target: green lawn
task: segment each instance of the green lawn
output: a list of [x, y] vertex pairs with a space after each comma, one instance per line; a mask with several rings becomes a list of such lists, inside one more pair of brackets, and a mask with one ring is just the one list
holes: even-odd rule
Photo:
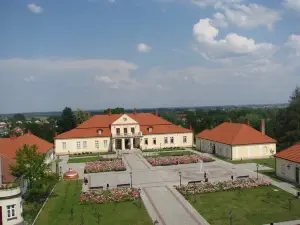
[[103, 160], [103, 158], [101, 155], [100, 157], [96, 156], [94, 157], [88, 157], [78, 158], [80, 157], [76, 158], [69, 158], [68, 163], [80, 163], [89, 162], [93, 162], [101, 160]]
[[[210, 224], [219, 225], [229, 224], [229, 218], [228, 213], [232, 211], [233, 217], [233, 225], [249, 225], [268, 224], [272, 222], [279, 222], [300, 219], [300, 199], [297, 199], [290, 194], [282, 190], [272, 186], [265, 187], [239, 190], [224, 192], [207, 193], [196, 195], [196, 199], [192, 196], [188, 197], [190, 202]], [[288, 199], [293, 199], [291, 205], [291, 210], [289, 207], [289, 203]], [[275, 188], [278, 191], [274, 191]]]
[[275, 181], [279, 182], [283, 181], [278, 177], [277, 177], [274, 170], [262, 170], [258, 172], [269, 177]]
[[250, 163], [254, 163], [266, 166], [271, 168], [275, 168], [275, 159], [273, 158], [269, 158], [265, 159], [259, 159], [243, 160], [237, 160], [239, 161], [235, 160], [229, 161], [227, 162], [231, 162], [233, 164], [237, 164]]
[[[142, 203], [140, 204], [136, 202], [127, 202], [107, 204], [99, 204], [83, 205], [79, 204], [79, 201], [81, 190], [82, 181], [60, 181], [57, 185], [55, 190], [48, 201], [37, 220], [36, 225], [76, 225], [80, 224], [91, 225], [101, 224], [102, 225], [121, 225], [125, 224], [140, 225], [151, 225], [152, 221]], [[71, 212], [73, 209], [73, 222], [71, 219]]]

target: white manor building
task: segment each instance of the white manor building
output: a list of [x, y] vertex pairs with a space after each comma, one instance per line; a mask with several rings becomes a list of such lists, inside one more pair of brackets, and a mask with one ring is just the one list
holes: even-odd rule
[[111, 114], [111, 110], [108, 115], [95, 115], [74, 129], [58, 135], [55, 138], [55, 144], [56, 154], [59, 155], [86, 152], [101, 152], [119, 150], [127, 150], [139, 148], [143, 150], [148, 149], [154, 149], [176, 147], [192, 147], [193, 143], [193, 134], [192, 130], [175, 125], [165, 120], [158, 116], [158, 111], [154, 114], [148, 113], [137, 113], [135, 108], [133, 114]]

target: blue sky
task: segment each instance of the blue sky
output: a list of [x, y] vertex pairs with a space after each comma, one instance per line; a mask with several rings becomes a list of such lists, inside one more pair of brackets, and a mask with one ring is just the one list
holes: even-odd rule
[[189, 106], [287, 102], [290, 94], [299, 83], [300, 31], [300, 0], [270, 0], [260, 1], [238, 0], [96, 0], [50, 1], [2, 0], [0, 10], [0, 77], [2, 102], [0, 113], [62, 110], [66, 105], [73, 108], [96, 109], [121, 106], [126, 108], [148, 107]]

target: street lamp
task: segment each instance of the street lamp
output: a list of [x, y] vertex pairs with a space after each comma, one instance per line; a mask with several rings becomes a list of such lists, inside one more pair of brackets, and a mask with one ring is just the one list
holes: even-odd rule
[[132, 189], [132, 172], [130, 172], [130, 180], [131, 178], [130, 186]]
[[229, 215], [230, 223], [230, 225], [232, 225], [232, 212], [231, 212], [227, 215]]
[[257, 170], [257, 181], [258, 179], [258, 172], [259, 164], [256, 164]]
[[153, 223], [154, 225], [158, 225], [159, 224], [158, 220], [157, 220], [153, 221]]
[[182, 183], [181, 184], [181, 179], [182, 173], [183, 172], [179, 171], [180, 183], [180, 187]]

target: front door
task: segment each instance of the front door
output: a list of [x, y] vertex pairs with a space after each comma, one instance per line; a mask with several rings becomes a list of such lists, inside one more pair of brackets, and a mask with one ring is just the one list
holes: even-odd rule
[[300, 169], [300, 168], [297, 168], [296, 166], [296, 182], [299, 183], [300, 183], [299, 181]]

